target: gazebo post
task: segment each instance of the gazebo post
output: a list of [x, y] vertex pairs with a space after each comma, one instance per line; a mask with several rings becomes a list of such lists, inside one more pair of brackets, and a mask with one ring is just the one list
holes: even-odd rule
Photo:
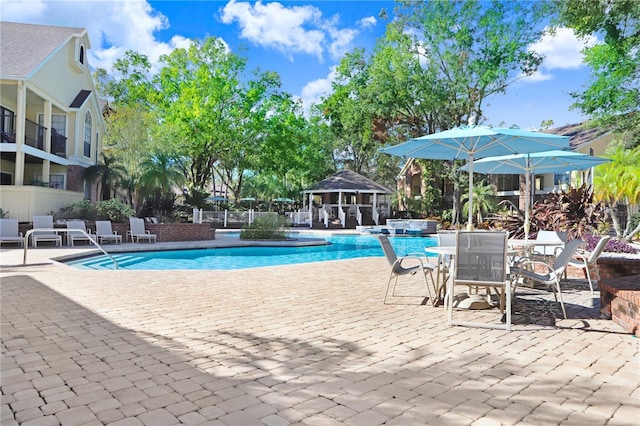
[[309, 198], [308, 202], [309, 206], [309, 224], [310, 228], [313, 228], [313, 193], [311, 192], [309, 192]]
[[373, 205], [372, 218], [374, 218], [375, 224], [377, 226], [379, 225], [379, 221], [378, 214], [373, 214], [375, 211], [376, 213], [378, 212], [377, 205], [377, 192], [374, 192], [373, 195]]

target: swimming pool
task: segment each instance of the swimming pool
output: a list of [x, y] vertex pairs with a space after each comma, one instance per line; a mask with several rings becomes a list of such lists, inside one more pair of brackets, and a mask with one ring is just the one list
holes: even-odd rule
[[[383, 252], [377, 239], [370, 235], [338, 235], [304, 234], [309, 237], [326, 239], [330, 244], [326, 245], [301, 247], [244, 247], [138, 252], [112, 254], [121, 269], [138, 270], [229, 270], [284, 265], [366, 257], [383, 256]], [[410, 253], [424, 253], [424, 247], [437, 245], [437, 239], [428, 237], [389, 237], [398, 256]], [[66, 262], [66, 264], [82, 269], [114, 269], [113, 262], [107, 256], [97, 256]]]

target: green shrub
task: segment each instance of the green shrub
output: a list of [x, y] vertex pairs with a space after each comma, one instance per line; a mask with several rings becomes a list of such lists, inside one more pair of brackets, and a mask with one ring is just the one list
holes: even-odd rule
[[95, 220], [96, 213], [95, 208], [90, 201], [86, 200], [83, 200], [70, 204], [60, 209], [54, 216], [56, 220], [61, 219], [72, 219]]
[[129, 205], [122, 203], [115, 199], [111, 199], [109, 200], [97, 202], [95, 206], [96, 214], [96, 218], [99, 220], [109, 220], [113, 222], [125, 222], [129, 217], [134, 216], [135, 212]]
[[288, 222], [285, 217], [282, 217], [275, 213], [262, 216], [254, 220], [252, 224], [243, 226], [240, 236], [241, 239], [258, 240], [281, 240], [286, 239], [286, 227], [288, 226]]

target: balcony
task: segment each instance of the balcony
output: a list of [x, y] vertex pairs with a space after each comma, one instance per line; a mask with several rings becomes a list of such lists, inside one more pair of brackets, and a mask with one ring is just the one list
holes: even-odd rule
[[[46, 128], [30, 120], [25, 120], [25, 144], [32, 147], [43, 151], [45, 150], [44, 137], [46, 133]], [[63, 158], [67, 157], [66, 153], [67, 141], [66, 137], [57, 133], [55, 129], [52, 129], [51, 136], [51, 148], [50, 153]], [[4, 115], [2, 122], [4, 125], [0, 137], [2, 143], [16, 143], [16, 136], [13, 123], [13, 116]]]

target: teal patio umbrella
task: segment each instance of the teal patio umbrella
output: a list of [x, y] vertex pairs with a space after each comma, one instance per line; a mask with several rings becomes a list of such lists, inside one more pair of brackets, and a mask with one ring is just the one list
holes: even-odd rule
[[530, 201], [532, 194], [531, 175], [549, 173], [558, 173], [576, 170], [585, 170], [610, 161], [609, 159], [597, 157], [572, 151], [553, 150], [533, 153], [488, 157], [473, 161], [466, 164], [461, 169], [467, 171], [473, 170], [474, 172], [486, 174], [524, 174], [526, 181], [525, 216], [525, 237], [528, 238], [529, 230], [529, 212], [531, 205]]
[[252, 203], [256, 201], [257, 200], [253, 197], [244, 197], [246, 198], [241, 198], [240, 201], [248, 201], [250, 205], [250, 209], [252, 209]]
[[471, 229], [473, 217], [472, 207], [473, 183], [473, 161], [480, 158], [503, 155], [531, 153], [556, 149], [569, 149], [569, 137], [537, 132], [506, 128], [497, 128], [482, 126], [462, 126], [436, 133], [419, 137], [397, 145], [380, 149], [380, 152], [407, 158], [414, 158], [448, 160], [466, 159], [469, 166], [469, 204], [468, 225]]

